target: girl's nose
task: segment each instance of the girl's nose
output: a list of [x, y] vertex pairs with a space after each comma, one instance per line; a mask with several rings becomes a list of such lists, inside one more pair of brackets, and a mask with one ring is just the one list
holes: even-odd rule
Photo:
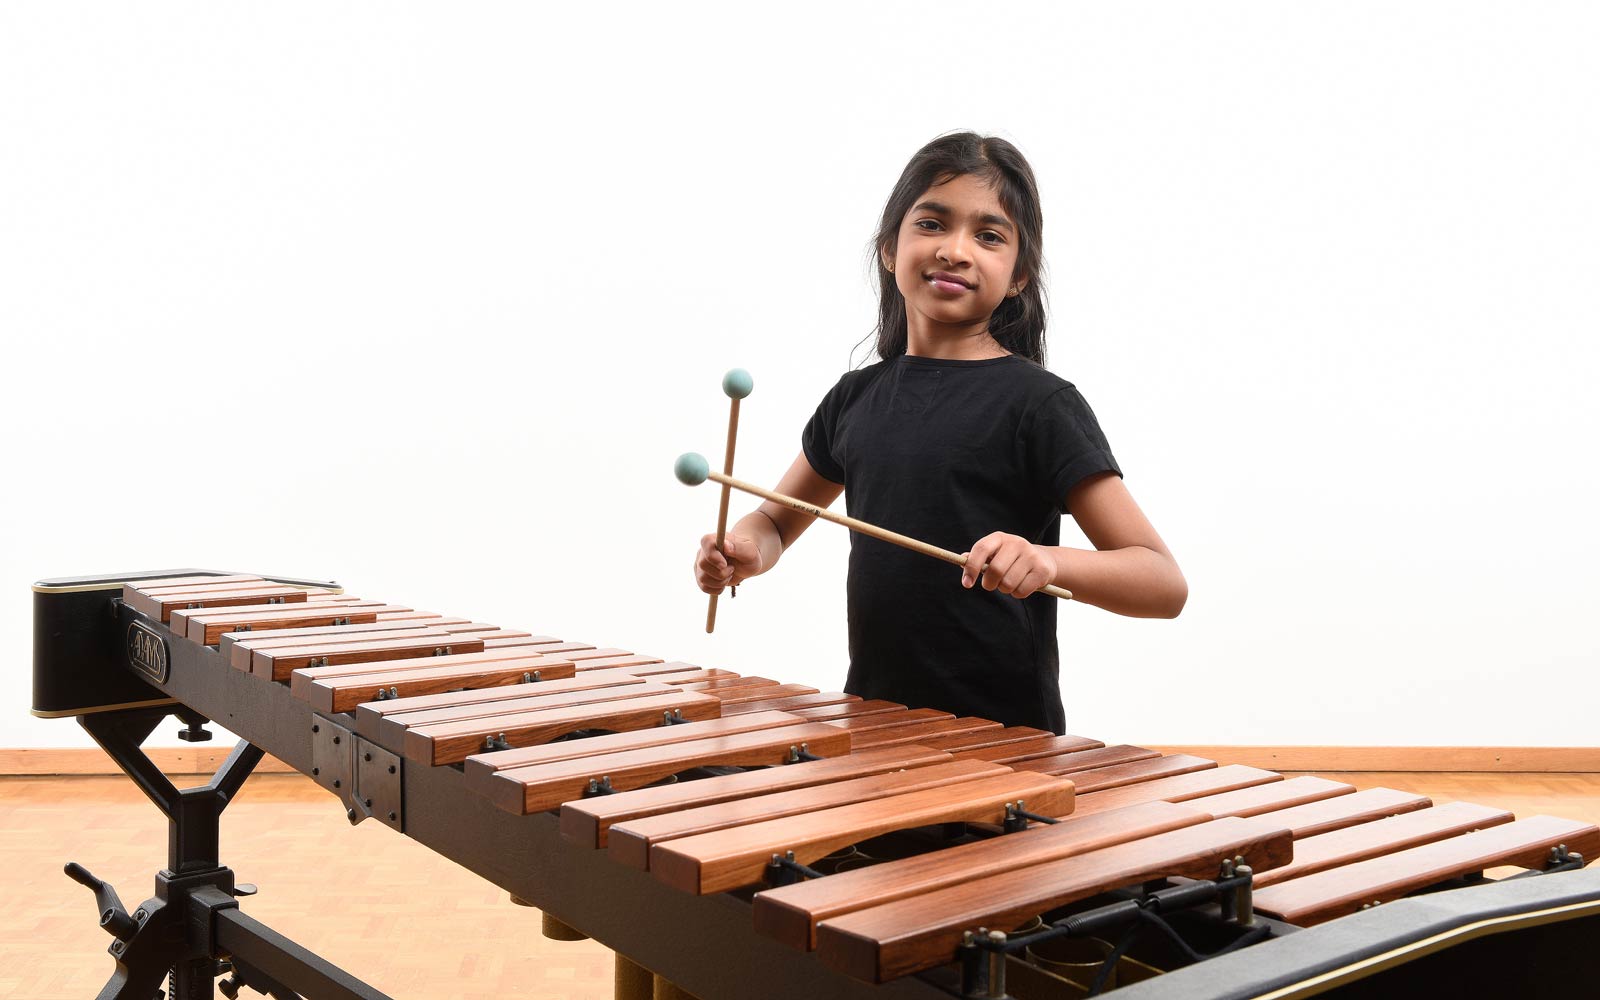
[[967, 259], [966, 240], [958, 233], [951, 232], [937, 251], [938, 258], [948, 264], [953, 264], [959, 261], [963, 262]]

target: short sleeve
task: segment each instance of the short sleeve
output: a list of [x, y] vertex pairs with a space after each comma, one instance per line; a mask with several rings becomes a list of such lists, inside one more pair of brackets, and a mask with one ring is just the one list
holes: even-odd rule
[[1122, 472], [1091, 408], [1074, 386], [1068, 384], [1051, 393], [1035, 409], [1030, 420], [1025, 423], [1026, 453], [1030, 480], [1063, 512], [1067, 512], [1066, 498], [1072, 488], [1090, 476], [1104, 472], [1111, 472], [1121, 477]]
[[802, 450], [814, 470], [826, 479], [841, 485], [845, 484], [845, 473], [842, 465], [836, 456], [836, 437], [845, 399], [845, 381], [841, 380], [823, 399], [802, 432]]

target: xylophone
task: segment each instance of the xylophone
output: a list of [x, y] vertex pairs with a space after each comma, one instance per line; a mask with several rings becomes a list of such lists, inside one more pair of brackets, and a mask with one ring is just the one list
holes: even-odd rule
[[[168, 867], [157, 876], [157, 894], [130, 915], [110, 887], [75, 865], [68, 872], [95, 890], [117, 968], [101, 997], [149, 998], [171, 969], [172, 997], [212, 996], [213, 978], [283, 996], [375, 997], [381, 995], [241, 914], [234, 874], [221, 864], [216, 818], [266, 751], [338, 796], [353, 823], [371, 818], [431, 847], [698, 997], [1082, 997], [1098, 977], [1126, 997], [1397, 996], [1459, 980], [1471, 996], [1501, 979], [1530, 996], [1593, 996], [1600, 960], [1582, 943], [1600, 929], [1600, 877], [1582, 867], [1600, 848], [1595, 825], [1375, 789], [1042, 731], [831, 692], [358, 598], [326, 583], [184, 569], [42, 582], [35, 586], [35, 714], [75, 717], [171, 817]], [[206, 787], [174, 790], [138, 746], [170, 714], [196, 739], [212, 719], [244, 740]], [[1054, 947], [1091, 940], [1096, 963], [1068, 973], [1045, 957]], [[1502, 865], [1537, 875], [1489, 882], [1480, 873]]]

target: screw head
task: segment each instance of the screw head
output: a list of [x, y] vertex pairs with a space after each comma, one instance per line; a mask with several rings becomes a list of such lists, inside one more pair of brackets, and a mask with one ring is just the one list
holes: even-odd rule
[[314, 723], [312, 727], [312, 732], [315, 734], [320, 732], [320, 725]]
[[314, 777], [320, 774], [320, 767], [313, 767], [312, 774]]
[[387, 815], [390, 821], [397, 821], [397, 813], [394, 811], [389, 811]]
[[333, 782], [333, 787], [337, 789], [341, 787], [341, 780], [336, 778]]

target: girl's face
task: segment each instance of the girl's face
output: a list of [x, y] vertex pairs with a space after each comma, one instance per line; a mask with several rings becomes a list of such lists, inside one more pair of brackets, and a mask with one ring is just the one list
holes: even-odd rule
[[918, 325], [921, 320], [940, 326], [968, 327], [978, 323], [984, 324], [1003, 299], [1018, 294], [1026, 281], [1012, 280], [1018, 258], [1017, 227], [1001, 206], [996, 188], [970, 173], [931, 187], [916, 199], [899, 226], [897, 249], [885, 262], [892, 265], [896, 284], [906, 301], [909, 324]]

